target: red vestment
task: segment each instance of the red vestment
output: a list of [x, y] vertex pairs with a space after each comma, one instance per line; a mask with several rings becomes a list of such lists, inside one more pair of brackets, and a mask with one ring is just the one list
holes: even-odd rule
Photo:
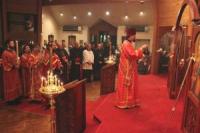
[[53, 70], [58, 69], [60, 69], [62, 66], [62, 64], [57, 54], [54, 53], [52, 56], [51, 61], [51, 66]]
[[32, 86], [32, 75], [31, 70], [32, 72], [31, 68], [34, 62], [34, 56], [31, 54], [26, 54], [26, 53], [22, 55], [21, 58], [22, 75], [22, 79], [23, 85], [22, 83], [23, 87], [23, 93], [25, 97], [30, 96], [31, 86], [32, 88], [31, 84]]
[[[49, 62], [50, 58], [50, 53], [46, 50], [43, 57], [43, 62], [42, 71], [42, 75], [45, 77], [47, 77], [47, 71], [50, 70], [50, 60]], [[52, 57], [51, 58], [51, 64], [52, 70], [59, 69], [62, 67], [62, 64], [57, 54], [53, 53]]]
[[32, 75], [32, 84], [31, 91], [31, 95], [30, 97], [35, 100], [42, 100], [41, 94], [40, 94], [39, 90], [41, 86], [42, 70], [42, 55], [40, 53], [36, 53], [34, 54], [33, 52], [34, 62], [33, 60]]
[[49, 63], [50, 55], [48, 50], [45, 50], [43, 57], [42, 71], [42, 76], [47, 77], [47, 71], [48, 71], [50, 67]]
[[134, 49], [130, 41], [124, 41], [121, 48], [120, 60], [118, 72], [117, 91], [117, 101], [116, 105], [121, 108], [129, 108], [135, 106], [138, 102], [138, 84], [137, 63], [137, 59], [140, 57], [142, 57], [142, 51], [141, 49], [135, 50]]
[[19, 73], [17, 65], [17, 56], [15, 51], [11, 50], [5, 50], [2, 55], [3, 69], [3, 75], [4, 91], [4, 97], [5, 101], [9, 101], [14, 100], [20, 96], [21, 90], [21, 85], [20, 80]]

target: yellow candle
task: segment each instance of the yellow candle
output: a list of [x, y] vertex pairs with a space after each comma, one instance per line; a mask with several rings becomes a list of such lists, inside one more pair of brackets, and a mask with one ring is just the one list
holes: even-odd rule
[[57, 83], [58, 87], [60, 84], [60, 80], [58, 80], [58, 85]]
[[43, 87], [43, 76], [41, 79], [41, 87]]
[[16, 52], [18, 58], [19, 56], [19, 50], [18, 41], [16, 39]]

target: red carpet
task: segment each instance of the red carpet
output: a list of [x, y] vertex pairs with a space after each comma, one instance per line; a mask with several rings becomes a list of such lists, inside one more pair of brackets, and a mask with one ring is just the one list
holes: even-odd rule
[[86, 108], [86, 114], [87, 112], [86, 117], [86, 126], [87, 126], [84, 132], [85, 133], [95, 133], [98, 127], [99, 127], [99, 123], [95, 120], [92, 118], [94, 118], [93, 116], [94, 112], [96, 109], [101, 103], [102, 102], [104, 101], [105, 97], [106, 96], [103, 96], [98, 99], [99, 100], [93, 101], [87, 101]]
[[98, 128], [96, 132], [99, 133], [181, 133], [181, 124], [183, 108], [183, 102], [179, 102], [176, 112], [172, 113], [171, 110], [174, 102], [169, 99], [167, 90], [166, 85], [166, 77], [164, 76], [147, 75], [143, 75], [139, 77], [139, 86], [141, 101], [141, 107], [132, 109], [119, 109], [114, 106], [115, 94], [109, 94], [97, 109], [94, 114], [95, 117], [101, 121], [101, 125]]

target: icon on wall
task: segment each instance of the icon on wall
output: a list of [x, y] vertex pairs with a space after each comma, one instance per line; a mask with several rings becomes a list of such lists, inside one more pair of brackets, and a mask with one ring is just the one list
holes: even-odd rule
[[52, 35], [48, 35], [48, 42], [53, 42], [54, 40], [54, 35], [50, 34]]
[[25, 29], [26, 31], [30, 31], [33, 32], [34, 30], [34, 17], [33, 16], [29, 16], [25, 18]]

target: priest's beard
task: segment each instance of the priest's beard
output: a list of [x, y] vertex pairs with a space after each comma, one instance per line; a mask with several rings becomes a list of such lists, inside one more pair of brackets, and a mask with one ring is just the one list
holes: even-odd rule
[[135, 49], [135, 42], [133, 41], [132, 40], [131, 44], [134, 49]]
[[13, 46], [8, 46], [8, 49], [13, 50], [15, 50], [15, 47]]
[[30, 54], [32, 52], [30, 50], [25, 52], [26, 54]]

